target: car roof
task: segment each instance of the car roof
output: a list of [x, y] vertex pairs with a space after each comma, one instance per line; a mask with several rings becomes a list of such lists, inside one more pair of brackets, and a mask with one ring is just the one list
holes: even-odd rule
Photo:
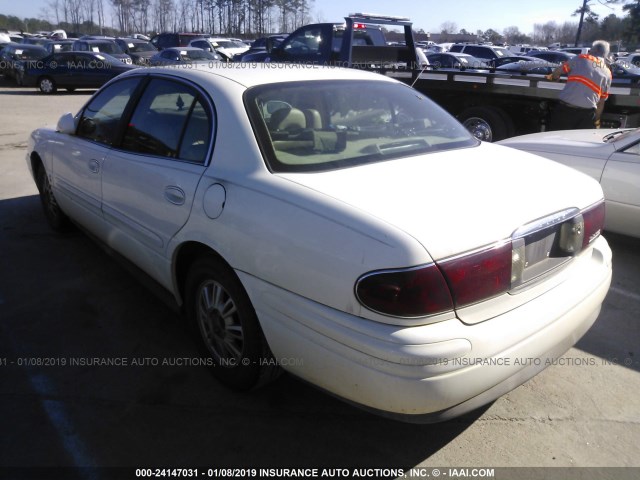
[[[327, 66], [297, 65], [270, 63], [252, 65], [249, 69], [246, 63], [224, 63], [212, 62], [208, 64], [200, 64], [188, 69], [178, 69], [167, 67], [152, 67], [135, 70], [124, 75], [137, 74], [145, 75], [152, 74], [165, 74], [190, 80], [197, 84], [206, 83], [212, 75], [225, 78], [246, 88], [268, 84], [296, 81], [359, 80], [380, 81], [394, 83], [400, 83], [390, 77], [357, 69], [342, 68]], [[177, 47], [173, 50], [182, 50]]]
[[140, 38], [126, 37], [118, 37], [114, 39], [117, 41], [123, 41], [127, 43], [151, 43], [147, 40], [139, 39]]
[[21, 43], [11, 42], [4, 45], [6, 47], [12, 47], [21, 49], [25, 49], [38, 50], [38, 49], [45, 50], [43, 46], [34, 44], [27, 44]]
[[197, 47], [193, 47], [187, 46], [181, 47], [177, 46], [179, 47], [169, 47], [164, 49], [164, 51], [201, 51], [203, 50]]

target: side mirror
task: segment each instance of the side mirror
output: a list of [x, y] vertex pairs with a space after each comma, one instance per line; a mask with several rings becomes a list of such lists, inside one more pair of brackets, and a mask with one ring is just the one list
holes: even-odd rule
[[75, 134], [76, 129], [76, 125], [74, 117], [71, 113], [66, 113], [62, 115], [58, 121], [56, 129], [58, 132], [66, 134]]
[[92, 136], [95, 132], [97, 128], [95, 121], [89, 118], [84, 118], [81, 123], [80, 125], [80, 129], [81, 135], [88, 136]]

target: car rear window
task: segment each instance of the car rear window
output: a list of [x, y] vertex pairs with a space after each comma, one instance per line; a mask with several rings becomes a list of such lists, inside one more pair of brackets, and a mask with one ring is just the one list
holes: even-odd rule
[[249, 89], [245, 94], [245, 103], [266, 161], [272, 172], [322, 171], [457, 148], [475, 146], [479, 142], [450, 115], [422, 94], [403, 84], [381, 81], [308, 81], [265, 85]]

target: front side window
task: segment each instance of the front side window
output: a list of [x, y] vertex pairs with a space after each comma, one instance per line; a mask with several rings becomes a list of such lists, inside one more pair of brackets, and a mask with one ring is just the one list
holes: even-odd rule
[[450, 115], [422, 94], [403, 84], [378, 81], [320, 81], [314, 82], [296, 82], [260, 86], [248, 90], [245, 95], [245, 103], [269, 168], [275, 172], [322, 171], [457, 148], [475, 146], [479, 142]]
[[117, 82], [109, 86], [96, 95], [88, 105], [82, 112], [80, 117], [77, 135], [90, 140], [110, 146], [115, 143], [119, 123], [129, 101], [140, 80], [139, 78], [132, 78]]
[[125, 132], [122, 147], [127, 150], [138, 153], [186, 160], [191, 162], [204, 163], [210, 142], [212, 127], [211, 115], [196, 90], [184, 84], [162, 79], [153, 79], [146, 88], [129, 122]]

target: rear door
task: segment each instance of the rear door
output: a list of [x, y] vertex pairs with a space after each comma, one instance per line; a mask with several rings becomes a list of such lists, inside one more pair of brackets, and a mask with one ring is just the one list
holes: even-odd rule
[[210, 153], [214, 127], [213, 109], [204, 94], [190, 85], [163, 78], [153, 78], [147, 85], [125, 129], [121, 145], [113, 151], [105, 165], [102, 178], [102, 205], [103, 213], [111, 231], [110, 237], [112, 246], [127, 256], [136, 259], [136, 263], [153, 275], [155, 259], [164, 252], [169, 241], [187, 221], [197, 186], [206, 166]]
[[640, 141], [622, 151], [616, 152], [610, 157], [602, 173], [601, 183], [607, 204], [605, 227], [619, 233], [640, 237]]

